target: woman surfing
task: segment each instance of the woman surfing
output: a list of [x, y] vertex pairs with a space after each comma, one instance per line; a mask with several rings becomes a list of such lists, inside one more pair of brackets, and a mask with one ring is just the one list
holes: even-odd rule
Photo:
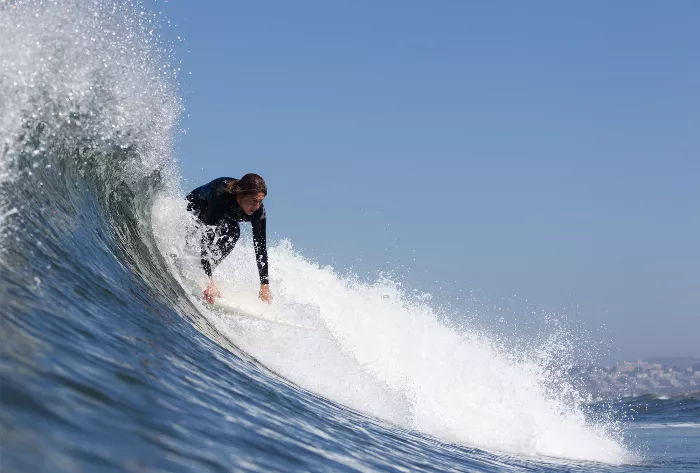
[[203, 292], [204, 299], [212, 305], [220, 293], [214, 282], [212, 271], [233, 250], [240, 236], [239, 222], [243, 221], [250, 222], [252, 226], [253, 242], [260, 281], [259, 299], [269, 303], [273, 300], [269, 290], [268, 259], [266, 243], [266, 215], [263, 201], [267, 194], [266, 185], [262, 177], [256, 174], [246, 174], [240, 179], [221, 177], [191, 191], [187, 196], [187, 210], [193, 213], [201, 223], [205, 225], [201, 240], [201, 265], [209, 279], [209, 284]]

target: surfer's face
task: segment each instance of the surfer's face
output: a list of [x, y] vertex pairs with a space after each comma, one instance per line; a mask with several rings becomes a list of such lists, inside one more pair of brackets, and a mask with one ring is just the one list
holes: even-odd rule
[[237, 198], [238, 203], [242, 209], [247, 215], [251, 215], [259, 209], [265, 197], [265, 193], [259, 193], [255, 194], [238, 195]]

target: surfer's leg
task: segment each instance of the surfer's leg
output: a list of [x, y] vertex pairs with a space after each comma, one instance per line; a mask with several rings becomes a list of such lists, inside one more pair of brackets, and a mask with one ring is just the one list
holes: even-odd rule
[[207, 276], [212, 277], [212, 266], [210, 261], [214, 255], [211, 254], [211, 250], [215, 238], [215, 234], [214, 230], [210, 227], [204, 227], [201, 238], [201, 264], [203, 269]]
[[240, 227], [238, 222], [226, 222], [218, 227], [217, 228], [219, 237], [216, 243], [218, 250], [218, 258], [217, 265], [233, 250], [240, 236]]
[[240, 228], [237, 222], [231, 223], [227, 222], [215, 228], [208, 227], [203, 234], [202, 239], [202, 267], [207, 275], [211, 276], [212, 271], [234, 248], [240, 236]]

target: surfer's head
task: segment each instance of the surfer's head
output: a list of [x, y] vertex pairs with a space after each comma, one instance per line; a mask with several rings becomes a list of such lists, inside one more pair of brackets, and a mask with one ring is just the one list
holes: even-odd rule
[[243, 176], [236, 184], [233, 191], [236, 195], [237, 202], [247, 215], [251, 215], [258, 210], [267, 194], [267, 188], [265, 182], [262, 177], [256, 174], [250, 173]]

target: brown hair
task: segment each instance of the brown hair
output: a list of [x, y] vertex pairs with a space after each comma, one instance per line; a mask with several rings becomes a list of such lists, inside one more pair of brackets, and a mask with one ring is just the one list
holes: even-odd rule
[[233, 186], [232, 193], [245, 195], [263, 193], [266, 197], [267, 193], [267, 189], [266, 184], [262, 177], [254, 173], [250, 173], [245, 175]]

